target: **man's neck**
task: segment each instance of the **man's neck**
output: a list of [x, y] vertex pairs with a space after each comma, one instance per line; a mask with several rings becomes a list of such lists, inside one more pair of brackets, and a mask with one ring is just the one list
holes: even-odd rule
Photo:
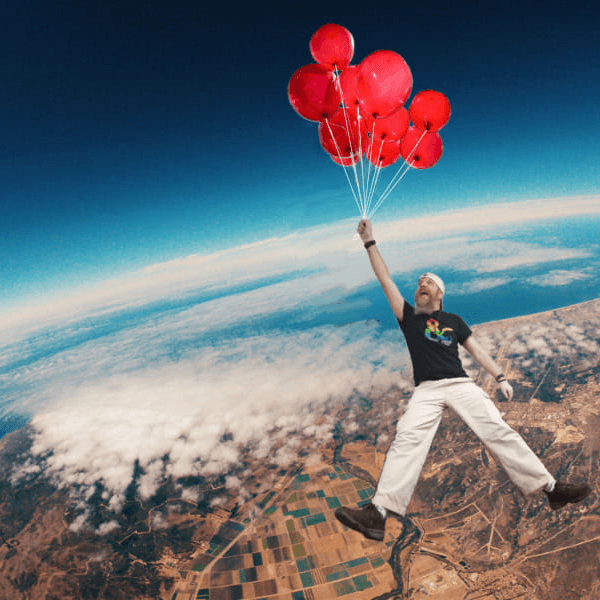
[[421, 314], [430, 315], [442, 309], [440, 307], [439, 305], [433, 307], [429, 306], [422, 306], [424, 307], [415, 306], [415, 314], [419, 315]]

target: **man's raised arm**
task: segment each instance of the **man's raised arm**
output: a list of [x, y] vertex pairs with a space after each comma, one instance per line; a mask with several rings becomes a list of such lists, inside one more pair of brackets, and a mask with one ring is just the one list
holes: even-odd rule
[[371, 222], [367, 218], [360, 221], [357, 231], [365, 244], [373, 270], [382, 287], [388, 301], [395, 315], [398, 319], [402, 320], [404, 308], [404, 299], [395, 283], [393, 282], [388, 269], [374, 241]]

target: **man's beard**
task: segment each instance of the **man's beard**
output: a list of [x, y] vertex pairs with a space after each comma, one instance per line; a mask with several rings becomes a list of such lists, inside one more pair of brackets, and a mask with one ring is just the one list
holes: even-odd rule
[[428, 293], [422, 294], [418, 293], [415, 298], [415, 309], [417, 313], [430, 312], [437, 310], [437, 306], [434, 298]]

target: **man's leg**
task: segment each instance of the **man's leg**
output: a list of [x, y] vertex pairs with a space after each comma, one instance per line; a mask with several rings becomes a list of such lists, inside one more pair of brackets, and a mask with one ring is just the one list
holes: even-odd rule
[[524, 441], [521, 436], [504, 421], [500, 413], [488, 395], [473, 382], [461, 380], [460, 382], [449, 383], [447, 404], [457, 413], [482, 441], [493, 456], [498, 461], [509, 477], [525, 496], [554, 484], [554, 479], [540, 460]]
[[372, 501], [361, 509], [343, 507], [336, 509], [335, 517], [345, 525], [361, 533], [368, 539], [383, 540], [385, 531], [385, 509], [401, 515], [405, 514], [432, 441], [440, 422], [443, 410], [443, 396], [435, 391], [436, 384], [425, 383], [418, 387], [413, 395], [404, 414], [398, 423], [396, 436], [388, 451], [375, 496]]
[[374, 498], [373, 503], [401, 515], [405, 515], [427, 455], [441, 419], [444, 407], [444, 395], [438, 391], [439, 382], [425, 382], [416, 388], [404, 414], [397, 424], [396, 436], [387, 453]]

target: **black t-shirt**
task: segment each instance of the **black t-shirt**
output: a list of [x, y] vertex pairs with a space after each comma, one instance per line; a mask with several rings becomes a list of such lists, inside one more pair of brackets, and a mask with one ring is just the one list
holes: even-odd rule
[[412, 362], [414, 375], [415, 385], [428, 380], [437, 380], [449, 378], [466, 377], [458, 352], [458, 343], [463, 344], [471, 334], [471, 330], [461, 317], [455, 314], [437, 311], [429, 315], [423, 314], [415, 314], [415, 308], [405, 301], [403, 319], [397, 319], [404, 334]]

